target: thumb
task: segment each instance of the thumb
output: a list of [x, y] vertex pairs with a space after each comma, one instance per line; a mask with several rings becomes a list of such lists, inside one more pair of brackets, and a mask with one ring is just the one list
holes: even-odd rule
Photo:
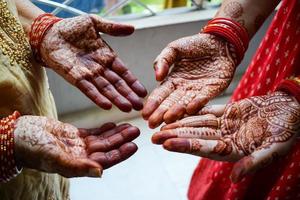
[[177, 58], [177, 53], [175, 49], [170, 47], [165, 47], [167, 48], [163, 49], [161, 53], [157, 57], [154, 63], [154, 67], [156, 79], [158, 81], [163, 81], [166, 77], [168, 74], [170, 67], [173, 65]]
[[90, 15], [91, 18], [95, 26], [95, 29], [100, 32], [114, 36], [126, 36], [130, 35], [134, 32], [134, 28], [132, 25], [128, 25], [114, 22], [107, 20], [104, 19], [96, 15]]
[[103, 169], [101, 165], [100, 165], [96, 162], [89, 159], [84, 158], [82, 159], [77, 159], [66, 161], [66, 163], [61, 171], [60, 174], [69, 178], [72, 177], [85, 177], [83, 176], [92, 177], [101, 177], [102, 175]]

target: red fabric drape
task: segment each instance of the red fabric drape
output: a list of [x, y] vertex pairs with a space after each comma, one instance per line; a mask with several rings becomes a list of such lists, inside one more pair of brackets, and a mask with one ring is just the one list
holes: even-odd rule
[[[234, 184], [230, 181], [229, 176], [233, 167], [233, 163], [214, 161], [206, 159], [201, 159], [192, 177], [188, 194], [189, 200], [225, 200], [230, 199], [234, 200], [243, 199], [256, 200], [265, 199], [270, 200], [289, 199], [293, 200], [300, 199], [300, 139], [288, 155], [265, 168], [260, 170], [254, 174], [246, 177], [241, 182]], [[267, 94], [273, 91], [282, 80], [292, 75], [299, 75], [300, 69], [300, 0], [284, 0], [273, 20], [251, 63], [235, 91], [232, 97], [232, 101], [236, 101], [247, 97]]]

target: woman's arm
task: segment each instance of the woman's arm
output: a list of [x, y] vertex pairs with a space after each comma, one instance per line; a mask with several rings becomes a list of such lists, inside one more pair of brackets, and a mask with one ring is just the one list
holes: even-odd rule
[[276, 7], [280, 1], [281, 0], [224, 0], [221, 7], [214, 18], [219, 17], [229, 18], [233, 20], [238, 22], [246, 28], [248, 32], [250, 37], [252, 37], [258, 30], [262, 24], [265, 20]]
[[28, 0], [14, 0], [16, 5], [20, 20], [23, 27], [27, 35], [29, 35], [31, 25], [35, 18], [44, 13], [44, 11], [40, 9], [31, 2]]

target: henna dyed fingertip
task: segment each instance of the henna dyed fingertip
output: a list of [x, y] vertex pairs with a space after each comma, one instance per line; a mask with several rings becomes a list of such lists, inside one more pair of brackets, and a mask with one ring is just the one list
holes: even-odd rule
[[143, 101], [140, 99], [137, 100], [133, 101], [135, 102], [131, 101], [133, 109], [137, 111], [138, 111], [142, 110], [144, 105], [143, 106]]
[[138, 146], [134, 143], [132, 142], [128, 142], [130, 143], [127, 143], [123, 145], [119, 148], [120, 154], [121, 152], [122, 161], [127, 159], [137, 152], [138, 148]]
[[102, 169], [98, 168], [91, 168], [90, 170], [89, 168], [88, 175], [90, 177], [99, 177], [99, 179], [102, 175]]
[[139, 138], [140, 132], [139, 128], [135, 127], [136, 126], [132, 126], [130, 127], [129, 127], [125, 130], [130, 133], [130, 141], [131, 141], [137, 138], [138, 136]]
[[163, 119], [167, 124], [173, 123], [175, 121], [182, 118], [184, 115], [186, 111], [186, 110], [183, 105], [180, 105], [176, 104], [174, 105], [164, 114]]
[[134, 82], [131, 86], [131, 87], [133, 90], [138, 96], [143, 98], [147, 96], [148, 93], [146, 89], [143, 84], [142, 84], [138, 81]]
[[117, 107], [122, 111], [127, 113], [131, 112], [132, 108], [132, 105], [130, 104], [124, 104]]
[[154, 116], [153, 118], [153, 114], [148, 120], [148, 122], [149, 128], [154, 129], [161, 125], [161, 124], [163, 121], [162, 117], [159, 117], [161, 118]]
[[198, 97], [193, 100], [193, 101], [188, 104], [186, 108], [186, 112], [190, 115], [194, 115], [195, 114], [208, 103], [209, 100], [205, 97]]
[[112, 103], [108, 102], [100, 102], [96, 103], [98, 106], [105, 110], [110, 110], [112, 107]]
[[166, 140], [163, 144], [163, 148], [169, 151], [177, 152], [182, 153], [186, 153], [188, 152], [190, 148], [190, 144], [188, 140], [186, 139], [174, 138], [176, 139], [170, 139]]
[[159, 82], [164, 80], [168, 74], [169, 70], [169, 64], [164, 60], [158, 60], [158, 61], [154, 63], [154, 68], [155, 72], [156, 80], [159, 81]]
[[176, 123], [167, 124], [163, 126], [162, 127], [161, 129], [162, 131], [167, 130], [178, 128], [182, 127], [182, 125], [178, 122], [174, 122]]
[[159, 105], [157, 101], [154, 101], [150, 99], [149, 98], [146, 102], [142, 111], [142, 117], [146, 120], [148, 120], [151, 115]]
[[152, 143], [160, 145], [164, 143], [165, 141], [169, 139], [178, 137], [177, 135], [171, 132], [167, 131], [161, 131], [163, 132], [158, 132], [153, 135], [151, 139], [152, 141]]

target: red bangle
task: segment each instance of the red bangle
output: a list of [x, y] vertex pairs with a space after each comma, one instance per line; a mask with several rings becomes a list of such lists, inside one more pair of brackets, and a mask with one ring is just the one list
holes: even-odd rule
[[208, 33], [212, 34], [217, 35], [223, 38], [233, 45], [235, 47], [235, 51], [237, 55], [237, 64], [239, 64], [242, 60], [247, 49], [249, 44], [249, 37], [246, 29], [238, 23], [230, 19], [224, 18], [216, 18], [212, 20], [203, 28], [202, 32], [204, 33]]
[[41, 61], [40, 52], [41, 43], [47, 31], [56, 23], [62, 20], [62, 19], [55, 16], [51, 14], [47, 13], [39, 16], [35, 19], [31, 26], [31, 30], [29, 35], [29, 39], [32, 50], [35, 57], [38, 61]]
[[296, 78], [298, 77], [294, 78], [288, 79], [282, 81], [279, 85], [276, 90], [284, 91], [285, 92], [295, 97], [300, 104], [300, 78]]
[[20, 113], [16, 111], [13, 114], [7, 117], [0, 120], [0, 182], [7, 182], [16, 176], [20, 173], [20, 171], [17, 167], [14, 154], [14, 134], [13, 134], [15, 126], [15, 122], [20, 115]]

